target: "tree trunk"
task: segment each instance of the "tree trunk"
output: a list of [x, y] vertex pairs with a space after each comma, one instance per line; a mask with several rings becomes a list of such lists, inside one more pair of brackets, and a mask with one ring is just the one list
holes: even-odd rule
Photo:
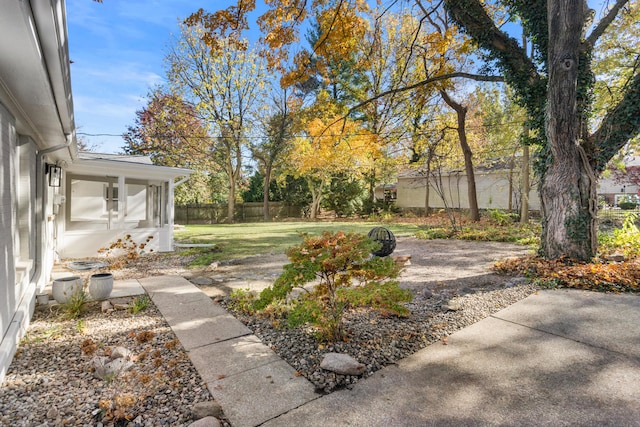
[[235, 203], [235, 179], [231, 175], [229, 185], [228, 202], [227, 223], [234, 223]]
[[508, 203], [508, 211], [512, 213], [513, 207], [513, 183], [514, 165], [513, 161], [512, 161], [509, 168], [508, 183], [508, 196], [509, 194]]
[[[529, 146], [525, 145], [523, 146], [522, 169], [522, 191], [521, 189], [522, 195], [521, 208], [520, 223], [528, 223], [529, 219], [529, 205], [530, 183], [530, 173]], [[528, 128], [524, 131], [528, 133]]]
[[549, 73], [547, 103], [547, 136], [550, 146], [550, 164], [541, 177], [540, 193], [543, 218], [542, 249], [545, 256], [552, 259], [562, 257], [588, 261], [595, 255], [597, 244], [597, 184], [595, 175], [589, 164], [586, 153], [580, 145], [580, 118], [577, 111], [578, 57], [584, 20], [582, 4], [583, 0], [548, 1], [549, 31]]
[[267, 222], [271, 219], [270, 215], [269, 204], [269, 187], [271, 179], [272, 170], [272, 166], [270, 163], [265, 165], [265, 173], [263, 195], [263, 201], [264, 221]]
[[430, 216], [431, 211], [430, 206], [430, 191], [431, 187], [430, 183], [431, 169], [431, 162], [433, 157], [433, 153], [431, 149], [429, 149], [428, 155], [426, 163], [425, 189], [425, 199], [424, 216], [426, 217]]
[[460, 145], [463, 152], [465, 166], [465, 170], [467, 178], [469, 208], [470, 212], [470, 219], [473, 221], [479, 221], [480, 217], [477, 199], [476, 184], [472, 158], [473, 154], [466, 137], [466, 118], [467, 108], [451, 99], [445, 91], [441, 89], [440, 93], [443, 99], [450, 107], [456, 111], [458, 125], [457, 129]]
[[308, 185], [312, 195], [312, 201], [310, 209], [310, 219], [316, 219], [318, 214], [320, 211], [320, 205], [322, 194], [323, 184], [322, 180], [316, 187], [312, 181], [313, 180], [308, 180]]

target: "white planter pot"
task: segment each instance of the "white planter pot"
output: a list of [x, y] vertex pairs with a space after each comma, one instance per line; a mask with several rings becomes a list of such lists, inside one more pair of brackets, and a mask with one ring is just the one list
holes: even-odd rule
[[49, 295], [45, 293], [43, 294], [37, 294], [36, 297], [36, 301], [38, 305], [48, 305], [49, 303]]
[[100, 273], [91, 275], [88, 290], [89, 294], [93, 300], [100, 300], [107, 299], [110, 295], [113, 289], [113, 275], [110, 273]]
[[53, 296], [56, 302], [63, 304], [69, 302], [74, 295], [79, 293], [82, 291], [83, 285], [81, 277], [77, 276], [71, 276], [54, 280], [52, 286], [52, 290]]

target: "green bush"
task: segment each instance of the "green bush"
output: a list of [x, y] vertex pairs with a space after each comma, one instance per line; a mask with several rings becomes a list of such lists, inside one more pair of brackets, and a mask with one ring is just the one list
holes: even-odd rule
[[640, 255], [640, 230], [636, 224], [639, 215], [635, 213], [628, 213], [625, 217], [622, 227], [618, 228], [609, 233], [602, 233], [599, 237], [600, 252], [604, 254], [617, 252], [621, 252], [628, 258], [636, 257]]
[[513, 223], [517, 219], [518, 215], [514, 213], [511, 213], [503, 210], [495, 209], [488, 209], [487, 214], [488, 218], [494, 223], [501, 226], [505, 226]]
[[412, 300], [410, 292], [399, 289], [397, 281], [389, 280], [397, 277], [401, 268], [390, 258], [371, 257], [371, 253], [376, 249], [378, 244], [361, 234], [339, 232], [335, 233], [323, 232], [322, 236], [314, 237], [307, 236], [300, 245], [290, 248], [287, 253], [291, 263], [284, 266], [284, 271], [272, 286], [263, 290], [253, 306], [255, 310], [264, 311], [274, 304], [287, 299], [295, 288], [301, 288], [310, 283], [316, 285], [310, 290], [306, 290], [298, 300], [291, 302], [286, 322], [293, 327], [307, 323], [316, 327], [320, 338], [330, 340], [340, 340], [344, 335], [342, 321], [343, 313], [350, 307], [368, 307], [398, 315], [406, 315], [408, 310], [399, 303]]

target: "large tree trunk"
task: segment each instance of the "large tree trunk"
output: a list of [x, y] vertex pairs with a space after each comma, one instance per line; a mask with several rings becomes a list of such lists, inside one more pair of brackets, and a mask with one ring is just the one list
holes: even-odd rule
[[[522, 195], [521, 208], [520, 223], [528, 223], [529, 219], [529, 206], [530, 184], [530, 161], [529, 146], [525, 145], [523, 146], [522, 167], [521, 171], [522, 177], [521, 193]], [[529, 132], [526, 129], [525, 132]]]
[[549, 73], [547, 101], [547, 136], [550, 147], [550, 163], [541, 180], [540, 191], [543, 218], [542, 247], [544, 255], [549, 258], [567, 257], [587, 261], [595, 255], [597, 244], [597, 197], [596, 178], [583, 149], [580, 145], [580, 118], [577, 111], [577, 93], [580, 41], [584, 20], [582, 4], [584, 0], [566, 0], [547, 2], [549, 21]]
[[479, 221], [480, 217], [477, 199], [477, 195], [475, 177], [472, 157], [473, 153], [468, 143], [466, 135], [466, 118], [467, 108], [451, 99], [443, 89], [440, 93], [443, 99], [450, 107], [456, 111], [458, 125], [457, 129], [460, 145], [463, 152], [465, 166], [465, 170], [467, 178], [468, 198], [470, 214], [471, 221]]

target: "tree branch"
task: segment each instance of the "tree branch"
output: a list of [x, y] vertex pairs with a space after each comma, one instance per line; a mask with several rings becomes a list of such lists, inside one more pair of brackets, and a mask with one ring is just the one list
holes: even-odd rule
[[629, 0], [617, 0], [616, 2], [606, 15], [598, 24], [594, 29], [591, 34], [587, 37], [585, 41], [585, 45], [592, 49], [597, 41], [603, 34], [616, 17], [624, 5], [628, 3]]
[[605, 168], [608, 161], [632, 138], [636, 136], [640, 133], [640, 73], [636, 73], [629, 85], [622, 100], [606, 115], [597, 131], [589, 138], [597, 149], [598, 156], [594, 159], [596, 171], [601, 172]]
[[446, 80], [453, 78], [466, 78], [477, 81], [494, 82], [503, 82], [504, 78], [501, 76], [494, 76], [480, 75], [463, 72], [455, 72], [446, 74], [426, 79], [411, 85], [399, 88], [387, 90], [364, 101], [350, 108], [347, 114], [347, 116], [362, 107], [376, 100], [389, 95], [405, 92], [439, 81]]
[[[490, 53], [493, 58], [498, 59], [506, 77], [514, 76], [517, 81], [525, 77], [525, 81], [521, 81], [520, 85], [532, 85], [538, 81], [539, 77], [536, 67], [516, 40], [497, 27], [479, 0], [445, 0], [445, 6], [451, 16], [471, 37], [483, 49]], [[512, 84], [518, 84], [514, 80]]]

